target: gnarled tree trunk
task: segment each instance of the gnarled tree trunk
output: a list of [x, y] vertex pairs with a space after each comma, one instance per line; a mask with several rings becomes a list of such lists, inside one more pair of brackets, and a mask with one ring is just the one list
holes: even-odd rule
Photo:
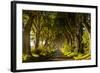
[[27, 60], [31, 59], [32, 55], [31, 53], [30, 42], [30, 32], [31, 30], [33, 17], [32, 17], [30, 13], [29, 19], [26, 25], [25, 26], [24, 28], [23, 26], [23, 53], [26, 57]]

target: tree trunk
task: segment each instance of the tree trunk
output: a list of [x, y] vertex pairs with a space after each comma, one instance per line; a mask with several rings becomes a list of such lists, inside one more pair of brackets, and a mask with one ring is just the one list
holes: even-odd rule
[[74, 41], [75, 47], [74, 51], [76, 55], [78, 54], [79, 44], [79, 42], [77, 36], [75, 36]]
[[83, 22], [89, 33], [91, 33], [91, 20], [87, 19], [90, 17], [89, 13], [88, 15], [84, 15], [84, 17], [82, 18], [84, 18]]
[[37, 30], [36, 35], [35, 47], [35, 53], [39, 55], [40, 54], [39, 45], [39, 39], [40, 35], [39, 37], [40, 32], [41, 31]]
[[79, 43], [79, 48], [78, 52], [83, 53], [84, 53], [84, 51], [82, 41], [83, 30], [83, 26], [81, 22], [79, 32], [79, 36], [78, 34], [80, 45]]
[[23, 54], [31, 55], [30, 42], [30, 36], [29, 32], [24, 32], [23, 35]]
[[30, 59], [32, 57], [30, 45], [30, 34], [32, 23], [32, 19], [34, 19], [30, 16], [28, 21], [25, 27], [23, 27], [23, 53], [26, 57], [26, 59]]
[[80, 32], [79, 33], [80, 27], [80, 23], [78, 14], [73, 15], [75, 16], [75, 50], [74, 51], [77, 55], [78, 53], [78, 51], [80, 47], [80, 36], [79, 38]]

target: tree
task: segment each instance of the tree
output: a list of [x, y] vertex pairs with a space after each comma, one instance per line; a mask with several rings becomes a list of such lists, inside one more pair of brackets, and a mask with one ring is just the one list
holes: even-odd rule
[[35, 16], [35, 14], [30, 11], [27, 11], [23, 10], [23, 55], [25, 55], [25, 59], [31, 59], [32, 57], [30, 45], [30, 33], [33, 21], [33, 19]]
[[[39, 60], [40, 58], [44, 58], [44, 59], [48, 57], [53, 56], [55, 50], [58, 49], [60, 52], [62, 48], [65, 48], [66, 50], [70, 49], [68, 50], [71, 50], [69, 51], [75, 53], [72, 55], [76, 56], [80, 53], [84, 54], [84, 42], [82, 42], [84, 38], [83, 36], [85, 31], [87, 30], [84, 31], [84, 29], [85, 27], [90, 34], [90, 14], [86, 13], [87, 14], [83, 13], [77, 13], [61, 12], [56, 12], [40, 11], [30, 11], [24, 10], [23, 13], [23, 18], [24, 16], [23, 21], [23, 54], [27, 55], [27, 58], [31, 58], [32, 56], [35, 57], [34, 54], [38, 55]], [[32, 39], [33, 37], [32, 41], [34, 41], [34, 51], [31, 51], [32, 48], [30, 46], [30, 32], [32, 32]]]

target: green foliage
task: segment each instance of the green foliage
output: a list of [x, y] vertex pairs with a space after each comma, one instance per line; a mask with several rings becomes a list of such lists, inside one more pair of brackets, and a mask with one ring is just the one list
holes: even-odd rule
[[26, 57], [26, 55], [24, 54], [22, 55], [22, 59], [23, 61], [27, 60]]
[[[22, 26], [26, 26], [25, 25], [28, 21], [31, 15], [34, 17], [31, 19], [32, 25], [31, 29], [29, 35], [30, 33], [30, 40], [34, 42], [33, 45], [35, 45], [31, 47], [31, 53], [34, 58], [36, 58], [41, 59], [39, 58], [43, 57], [41, 58], [45, 60], [48, 56], [49, 57], [51, 58], [55, 56], [56, 50], [56, 49], [60, 49], [60, 51], [61, 51], [63, 55], [59, 55], [59, 56], [63, 56], [67, 58], [66, 59], [70, 57], [71, 59], [76, 60], [86, 59], [90, 59], [90, 32], [87, 31], [90, 30], [90, 29], [84, 26], [80, 23], [85, 23], [85, 25], [89, 26], [84, 20], [83, 22], [83, 18], [85, 21], [85, 17], [88, 17], [88, 14], [74, 13], [57, 12], [53, 12], [39, 11], [26, 11], [25, 15], [23, 12], [23, 23], [24, 25]], [[28, 55], [23, 55], [23, 60], [27, 60]], [[79, 52], [80, 49], [84, 50], [84, 53]], [[25, 48], [28, 49], [29, 51], [29, 48]], [[85, 30], [82, 29], [85, 28]], [[38, 52], [38, 53], [36, 52], [37, 50]], [[79, 46], [81, 45], [82, 47]], [[89, 24], [89, 21], [88, 22]]]
[[75, 56], [74, 59], [77, 60], [89, 59], [91, 58], [90, 53], [84, 54], [80, 54], [82, 53], [78, 54], [78, 56]]
[[75, 54], [76, 53], [72, 52], [72, 48], [66, 41], [63, 45], [63, 48], [61, 50], [64, 55], [64, 56], [71, 57], [75, 55]]
[[84, 49], [85, 53], [90, 53], [90, 37], [89, 33], [85, 30], [83, 33], [82, 40], [83, 38], [82, 42], [84, 45]]
[[69, 46], [69, 45], [66, 41], [63, 45], [63, 48], [61, 49], [65, 56], [68, 52], [71, 52], [71, 46]]

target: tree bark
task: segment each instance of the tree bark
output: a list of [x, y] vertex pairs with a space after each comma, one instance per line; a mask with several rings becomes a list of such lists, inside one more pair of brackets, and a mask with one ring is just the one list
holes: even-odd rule
[[33, 17], [31, 16], [29, 16], [29, 19], [25, 27], [23, 27], [23, 53], [26, 57], [26, 59], [28, 59], [32, 57], [30, 45], [30, 32], [31, 30]]
[[41, 31], [37, 30], [36, 35], [35, 48], [35, 53], [39, 55], [40, 54], [39, 45], [39, 36], [40, 38], [39, 34], [40, 36], [40, 32]]
[[78, 14], [73, 15], [75, 16], [75, 50], [74, 51], [77, 55], [78, 53], [78, 51], [80, 47], [80, 36], [79, 38], [80, 32], [79, 31], [80, 27], [80, 23]]

